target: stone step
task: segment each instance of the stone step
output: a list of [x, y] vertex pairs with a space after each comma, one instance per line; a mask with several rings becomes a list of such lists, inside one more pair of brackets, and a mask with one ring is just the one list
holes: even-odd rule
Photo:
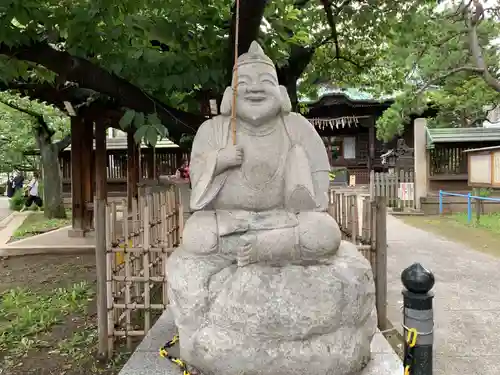
[[[166, 359], [159, 356], [159, 348], [162, 346], [175, 335], [176, 331], [171, 312], [167, 309], [158, 320], [149, 332], [125, 365], [118, 375], [182, 375], [182, 371]], [[367, 367], [358, 375], [401, 375], [403, 372], [402, 362], [390, 345], [381, 333], [377, 332], [374, 337], [371, 344], [372, 358]], [[176, 357], [179, 353], [173, 347], [170, 353]]]

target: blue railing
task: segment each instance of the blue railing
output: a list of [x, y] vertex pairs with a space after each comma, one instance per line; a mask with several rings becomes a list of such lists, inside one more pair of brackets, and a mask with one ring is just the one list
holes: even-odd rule
[[485, 201], [500, 202], [500, 198], [494, 198], [475, 196], [470, 193], [466, 194], [451, 193], [440, 190], [439, 193], [439, 215], [443, 214], [443, 196], [452, 196], [463, 197], [467, 198], [467, 220], [469, 224], [472, 220], [472, 201], [473, 199]]

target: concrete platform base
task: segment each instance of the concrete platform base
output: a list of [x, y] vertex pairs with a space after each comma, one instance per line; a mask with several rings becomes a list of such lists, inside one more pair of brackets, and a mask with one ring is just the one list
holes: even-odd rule
[[[168, 309], [162, 315], [147, 335], [120, 372], [119, 375], [181, 375], [182, 373], [178, 368], [167, 360], [159, 356], [159, 349], [168, 340], [172, 338], [176, 331], [172, 316]], [[366, 368], [358, 375], [401, 375], [403, 371], [402, 363], [400, 359], [381, 333], [377, 332], [371, 343], [372, 359]], [[178, 353], [172, 348], [171, 355], [178, 355]]]
[[[67, 233], [71, 230], [71, 226], [68, 226], [35, 236], [30, 237], [7, 244], [0, 244], [0, 256], [17, 256], [41, 254], [68, 254], [73, 253], [77, 254], [84, 253], [91, 253], [95, 252], [95, 234], [89, 231], [85, 237], [76, 237], [70, 238]], [[0, 238], [7, 229], [7, 228], [0, 232]], [[8, 235], [9, 239], [11, 234]]]

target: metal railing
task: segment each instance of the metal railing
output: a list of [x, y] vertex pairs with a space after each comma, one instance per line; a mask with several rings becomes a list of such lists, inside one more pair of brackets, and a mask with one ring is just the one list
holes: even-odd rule
[[470, 194], [472, 193], [465, 194], [453, 193], [440, 190], [439, 193], [439, 214], [442, 215], [443, 213], [443, 197], [448, 196], [462, 197], [467, 198], [467, 222], [471, 224], [472, 218], [472, 200], [486, 201], [495, 202], [500, 202], [500, 198], [494, 198], [477, 196]]

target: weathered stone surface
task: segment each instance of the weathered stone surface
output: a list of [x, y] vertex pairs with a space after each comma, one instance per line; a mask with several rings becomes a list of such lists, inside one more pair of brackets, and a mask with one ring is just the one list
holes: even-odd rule
[[[166, 339], [172, 338], [177, 329], [174, 324], [173, 315], [169, 308], [162, 315], [132, 355], [118, 375], [180, 375], [181, 373], [178, 367], [158, 355], [159, 348], [165, 343]], [[384, 337], [379, 331], [374, 336], [371, 343], [371, 360], [359, 375], [401, 375], [403, 372], [401, 361]], [[176, 346], [171, 349], [170, 353], [175, 356], [179, 356], [178, 347]], [[307, 375], [312, 374], [309, 371]]]
[[194, 140], [191, 161], [191, 208], [196, 212], [186, 221], [182, 246], [172, 254], [167, 263], [168, 284], [171, 307], [180, 336], [180, 352], [183, 359], [200, 369], [206, 375], [272, 375], [287, 374], [350, 375], [359, 373], [369, 360], [370, 342], [376, 327], [373, 278], [370, 265], [351, 243], [341, 242], [341, 233], [335, 220], [328, 214], [329, 164], [324, 144], [313, 126], [299, 114], [290, 113], [290, 101], [285, 89], [279, 86], [273, 63], [254, 41], [249, 51], [238, 59], [236, 144], [232, 145], [231, 112], [232, 88], [226, 90], [221, 107], [222, 115], [209, 120], [201, 126]]
[[181, 354], [202, 369], [209, 368], [213, 374], [231, 374], [237, 370], [245, 374], [306, 374], [312, 371], [316, 374], [349, 374], [359, 372], [369, 360], [371, 338], [375, 330], [374, 290], [370, 265], [351, 243], [343, 242], [337, 254], [331, 258], [331, 263], [309, 266], [266, 267], [255, 265], [237, 269], [226, 281], [225, 286], [213, 301], [204, 323], [193, 336], [192, 351], [183, 350]]

